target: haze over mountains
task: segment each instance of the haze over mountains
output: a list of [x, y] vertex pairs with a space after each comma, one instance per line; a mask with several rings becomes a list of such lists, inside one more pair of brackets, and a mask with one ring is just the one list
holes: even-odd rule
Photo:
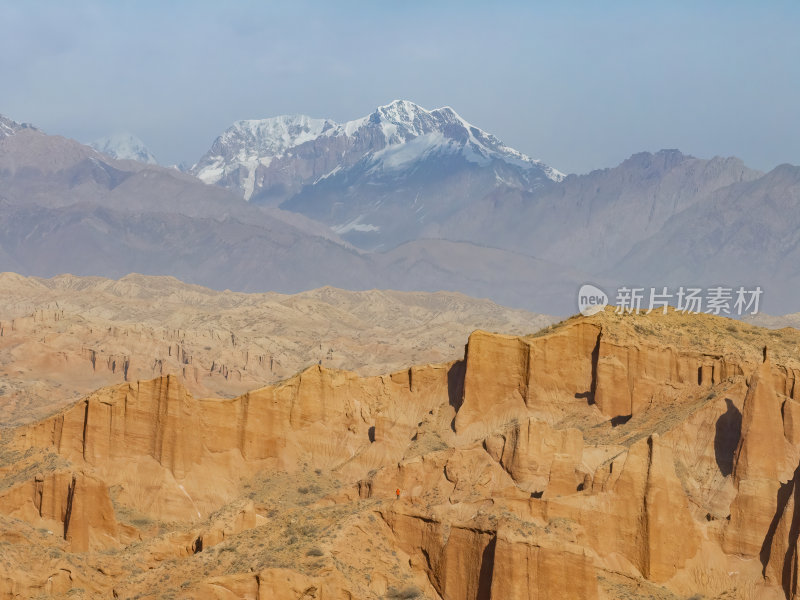
[[98, 139], [88, 145], [112, 158], [134, 160], [149, 164], [159, 164], [156, 158], [139, 138], [132, 134], [128, 133], [119, 133]]
[[612, 298], [617, 286], [761, 286], [764, 290], [762, 309], [776, 314], [798, 311], [792, 290], [800, 289], [799, 240], [800, 167], [785, 164], [764, 175], [734, 158], [697, 159], [675, 150], [636, 154], [616, 167], [569, 177], [503, 144], [500, 140], [470, 124], [449, 107], [429, 111], [407, 101], [395, 101], [362, 118], [343, 123], [301, 116], [239, 121], [221, 135], [188, 174], [130, 160], [117, 160], [81, 144], [0, 118], [0, 269], [48, 277], [62, 272], [119, 277], [128, 273], [167, 274], [218, 289], [293, 292], [329, 285], [351, 289], [453, 290], [540, 312], [574, 313], [577, 288], [588, 280], [603, 286]]

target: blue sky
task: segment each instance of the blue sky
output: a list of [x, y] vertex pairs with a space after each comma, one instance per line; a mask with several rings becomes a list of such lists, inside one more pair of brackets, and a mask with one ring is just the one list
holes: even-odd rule
[[233, 120], [296, 113], [346, 120], [362, 116], [397, 97], [412, 100], [429, 109], [449, 104], [470, 122], [502, 138], [506, 143], [565, 172], [582, 172], [615, 165], [637, 151], [676, 148], [697, 156], [736, 155], [752, 167], [767, 170], [785, 161], [800, 165], [800, 2], [511, 2], [488, 4], [469, 2], [49, 2], [0, 0], [0, 114], [35, 124], [47, 131], [87, 141], [119, 130], [139, 135], [163, 163], [194, 162]]

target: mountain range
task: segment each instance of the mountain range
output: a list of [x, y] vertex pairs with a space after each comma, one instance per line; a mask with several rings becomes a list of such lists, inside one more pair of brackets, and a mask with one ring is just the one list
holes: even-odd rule
[[222, 134], [191, 171], [203, 181], [231, 188], [252, 202], [277, 206], [323, 221], [346, 240], [366, 249], [386, 248], [422, 237], [435, 237], [435, 227], [465, 204], [483, 198], [498, 186], [532, 189], [563, 179], [563, 174], [503, 144], [500, 140], [465, 121], [450, 106], [429, 111], [409, 101], [397, 100], [364, 117], [343, 124], [304, 116], [284, 116], [261, 120], [239, 121]]
[[613, 297], [617, 286], [761, 286], [764, 290], [762, 309], [775, 313], [797, 312], [792, 290], [800, 289], [799, 240], [800, 167], [785, 164], [766, 174], [747, 167], [737, 158], [698, 159], [675, 150], [637, 153], [616, 167], [568, 176], [503, 144], [498, 138], [468, 123], [449, 107], [429, 111], [407, 101], [395, 101], [364, 117], [343, 123], [297, 115], [237, 122], [214, 141], [209, 151], [186, 173], [137, 161], [116, 159], [73, 141], [0, 117], [0, 269], [48, 277], [62, 272], [119, 277], [131, 272], [172, 275], [217, 289], [292, 292], [328, 285], [351, 289], [452, 290], [554, 315], [574, 312], [578, 286], [590, 280]]

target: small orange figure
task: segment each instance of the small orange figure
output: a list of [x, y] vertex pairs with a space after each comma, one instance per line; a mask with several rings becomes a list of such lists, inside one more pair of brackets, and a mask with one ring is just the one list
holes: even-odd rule
[[398, 489], [400, 488], [396, 489], [396, 496], [398, 500], [400, 496], [400, 489]]

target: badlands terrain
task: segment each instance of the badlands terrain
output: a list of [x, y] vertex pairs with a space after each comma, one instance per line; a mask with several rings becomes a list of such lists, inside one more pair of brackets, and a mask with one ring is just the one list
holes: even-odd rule
[[350, 292], [329, 287], [294, 295], [220, 292], [165, 277], [130, 275], [118, 280], [65, 275], [44, 279], [0, 272], [0, 425], [18, 424], [39, 418], [97, 389], [111, 384], [176, 374], [194, 396], [232, 397], [286, 378], [313, 364], [371, 374], [387, 372], [418, 363], [441, 362], [460, 358], [469, 332], [479, 329], [522, 335], [552, 323], [554, 319], [454, 293], [419, 293], [384, 291]]
[[[618, 315], [609, 309], [590, 317], [578, 317], [519, 336], [476, 331], [469, 335], [464, 356], [368, 376], [331, 368], [308, 349], [311, 366], [282, 381], [230, 398], [197, 397], [186, 388], [193, 378], [181, 372], [140, 381], [132, 378], [89, 394], [46, 418], [1, 430], [0, 465], [0, 598], [435, 599], [460, 600], [797, 598], [800, 503], [800, 331], [772, 330], [709, 315]], [[289, 309], [337, 292], [323, 290], [289, 303]], [[26, 280], [44, 296], [56, 281]], [[101, 281], [99, 288], [141, 283]]]

